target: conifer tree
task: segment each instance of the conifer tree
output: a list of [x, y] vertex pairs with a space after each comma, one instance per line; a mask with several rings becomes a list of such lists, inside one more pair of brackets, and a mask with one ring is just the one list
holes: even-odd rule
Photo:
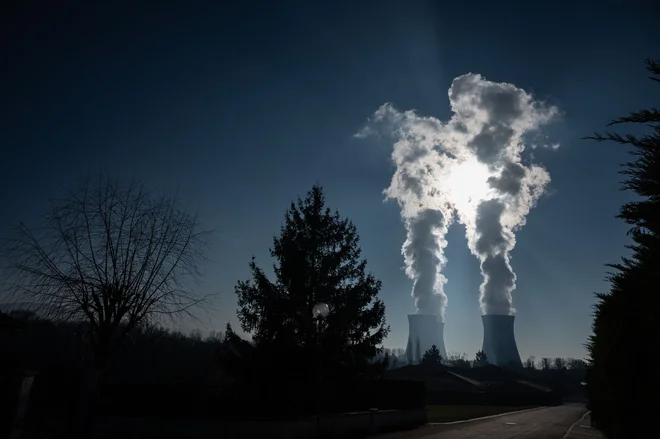
[[[660, 304], [658, 289], [660, 282], [660, 147], [660, 112], [657, 107], [632, 113], [611, 122], [608, 127], [625, 123], [642, 124], [651, 128], [651, 132], [640, 137], [632, 134], [621, 135], [616, 133], [596, 134], [588, 139], [599, 141], [611, 141], [630, 146], [634, 160], [625, 164], [621, 173], [626, 176], [622, 189], [634, 192], [638, 198], [623, 205], [618, 216], [632, 226], [629, 232], [633, 242], [629, 247], [633, 255], [622, 259], [621, 263], [607, 265], [613, 270], [608, 276], [611, 286], [610, 292], [597, 294], [598, 300], [594, 311], [593, 333], [587, 345], [590, 357], [588, 384], [589, 402], [595, 424], [610, 438], [627, 438], [644, 437], [655, 429], [652, 402], [660, 389], [660, 374], [656, 361], [636, 362], [630, 361], [631, 343], [638, 342], [634, 347], [634, 355], [644, 358], [660, 358], [660, 327], [657, 322], [657, 311]], [[648, 59], [646, 63], [653, 81], [660, 82], [660, 62]]]
[[[389, 329], [385, 320], [385, 306], [379, 298], [381, 283], [371, 274], [367, 273], [366, 260], [362, 259], [356, 227], [352, 222], [327, 208], [322, 188], [316, 184], [306, 195], [290, 205], [279, 235], [274, 238], [270, 253], [275, 261], [274, 268], [275, 278], [271, 280], [253, 258], [250, 264], [251, 280], [238, 282], [235, 289], [238, 299], [238, 316], [244, 331], [250, 334], [256, 346], [266, 349], [285, 351], [302, 362], [309, 363], [314, 355], [318, 355], [319, 344], [325, 368], [332, 370], [342, 369], [354, 374], [365, 373], [371, 366]], [[318, 321], [312, 314], [312, 307], [318, 303], [327, 303], [331, 313]]]

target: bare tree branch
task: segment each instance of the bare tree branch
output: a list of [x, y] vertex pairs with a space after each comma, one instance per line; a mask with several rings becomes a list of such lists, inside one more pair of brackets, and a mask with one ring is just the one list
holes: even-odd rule
[[153, 198], [134, 182], [124, 186], [118, 181], [103, 176], [94, 184], [88, 180], [65, 199], [55, 200], [41, 227], [33, 229], [20, 225], [14, 238], [9, 240], [8, 255], [10, 259], [9, 284], [16, 299], [37, 304], [41, 314], [57, 319], [86, 321], [89, 325], [90, 344], [96, 365], [103, 367], [111, 351], [126, 334], [137, 326], [192, 313], [192, 309], [207, 300], [190, 289], [191, 283], [200, 277], [199, 264], [204, 258], [209, 232], [201, 231], [197, 216], [179, 207], [175, 196]]

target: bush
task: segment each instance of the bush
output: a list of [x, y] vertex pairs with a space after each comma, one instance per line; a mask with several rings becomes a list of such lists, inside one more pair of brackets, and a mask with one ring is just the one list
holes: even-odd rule
[[35, 377], [29, 400], [26, 416], [26, 437], [55, 437], [59, 434], [64, 438], [73, 428], [77, 411], [80, 386], [81, 369], [52, 366], [39, 372]]
[[103, 385], [99, 392], [99, 397], [94, 411], [100, 415], [107, 415], [135, 417], [170, 417], [174, 416], [183, 417], [202, 417], [212, 415], [211, 408], [215, 396], [212, 388], [208, 388], [197, 384], [182, 381], [174, 383], [144, 383]]

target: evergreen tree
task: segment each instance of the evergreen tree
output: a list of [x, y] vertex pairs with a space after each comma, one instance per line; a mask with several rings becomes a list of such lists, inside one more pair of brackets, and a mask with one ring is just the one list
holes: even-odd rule
[[488, 363], [488, 359], [486, 354], [483, 350], [479, 350], [476, 354], [474, 363], [475, 367], [482, 367], [487, 365]]
[[436, 345], [432, 345], [432, 347], [423, 354], [420, 364], [427, 366], [437, 366], [441, 365], [442, 357], [440, 352]]
[[[270, 252], [275, 261], [274, 267], [275, 279], [271, 281], [253, 258], [250, 264], [251, 280], [239, 281], [235, 289], [238, 299], [238, 316], [244, 331], [251, 334], [255, 345], [263, 350], [285, 352], [289, 357], [305, 364], [307, 368], [317, 355], [322, 355], [324, 368], [333, 372], [341, 370], [354, 376], [366, 373], [372, 366], [385, 367], [381, 362], [373, 362], [389, 329], [385, 321], [385, 306], [378, 297], [382, 283], [366, 272], [366, 260], [362, 259], [356, 228], [352, 222], [327, 208], [322, 188], [316, 184], [304, 198], [292, 203], [285, 215], [285, 220], [279, 235], [275, 237]], [[330, 314], [317, 322], [312, 316], [312, 307], [318, 303], [328, 303]]]
[[[610, 292], [597, 294], [598, 300], [594, 311], [593, 333], [588, 342], [590, 361], [587, 378], [590, 408], [594, 422], [609, 438], [626, 438], [645, 437], [654, 427], [653, 404], [660, 386], [660, 374], [656, 362], [630, 362], [631, 344], [638, 340], [633, 353], [641, 358], [660, 358], [660, 327], [656, 321], [660, 300], [658, 293], [660, 257], [660, 112], [656, 108], [640, 111], [612, 121], [608, 126], [626, 123], [644, 124], [652, 129], [651, 133], [640, 137], [630, 134], [622, 135], [615, 133], [598, 134], [588, 138], [598, 141], [611, 141], [632, 146], [633, 161], [625, 164], [621, 173], [626, 176], [622, 189], [632, 191], [638, 196], [637, 200], [624, 204], [618, 216], [632, 226], [629, 234], [634, 242], [627, 247], [632, 251], [631, 257], [623, 258], [621, 263], [607, 265], [614, 270], [608, 276], [611, 286]], [[653, 75], [651, 79], [660, 83], [660, 65], [658, 61], [646, 60], [647, 68]]]
[[217, 351], [217, 355], [219, 367], [232, 378], [246, 381], [251, 379], [250, 375], [254, 366], [253, 349], [249, 342], [240, 338], [234, 331], [230, 323], [227, 323], [224, 337]]
[[233, 341], [235, 340], [237, 336], [233, 330], [233, 329], [229, 321], [226, 325], [225, 333], [224, 338], [225, 341]]

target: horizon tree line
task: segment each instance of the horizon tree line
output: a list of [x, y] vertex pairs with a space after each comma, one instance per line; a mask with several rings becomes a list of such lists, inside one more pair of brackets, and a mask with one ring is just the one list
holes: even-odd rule
[[[4, 288], [5, 296], [35, 304], [33, 311], [48, 319], [87, 322], [83, 336], [89, 349], [88, 358], [97, 381], [117, 347], [133, 329], [176, 319], [207, 303], [208, 296], [199, 297], [191, 287], [200, 277], [199, 265], [208, 246], [209, 231], [202, 230], [195, 213], [183, 208], [174, 196], [156, 197], [135, 181], [126, 184], [102, 174], [96, 182], [88, 179], [72, 189], [67, 198], [54, 200], [40, 227], [32, 229], [22, 223], [17, 226], [15, 236], [5, 240], [5, 251], [12, 261]], [[385, 323], [384, 304], [377, 298], [382, 284], [365, 270], [367, 261], [360, 259], [359, 239], [353, 222], [326, 208], [322, 188], [316, 184], [304, 198], [290, 205], [279, 237], [274, 238], [271, 256], [280, 262], [275, 267], [276, 281], [271, 283], [253, 259], [250, 263], [252, 280], [238, 282], [236, 288], [239, 305], [237, 313], [242, 328], [255, 344], [288, 343], [300, 336], [293, 344], [313, 346], [317, 335], [311, 314], [302, 308], [313, 306], [313, 301], [329, 301], [331, 312], [324, 333], [325, 350], [345, 351], [342, 346], [352, 345], [364, 359], [388, 357], [387, 365], [397, 364], [403, 350], [383, 350], [381, 344], [390, 328]], [[466, 366], [469, 362], [466, 353], [450, 353], [445, 363]], [[342, 283], [352, 279], [354, 283], [349, 289]], [[198, 340], [202, 334], [192, 334]]]
[[[84, 347], [83, 363], [86, 367], [80, 394], [80, 429], [87, 430], [90, 418], [88, 408], [97, 396], [100, 382], [118, 351], [135, 332], [192, 315], [194, 309], [208, 304], [208, 296], [199, 296], [194, 286], [201, 276], [199, 265], [204, 259], [210, 232], [202, 229], [196, 214], [185, 207], [173, 196], [156, 196], [134, 181], [127, 184], [102, 174], [96, 181], [87, 179], [72, 189], [66, 197], [54, 200], [37, 228], [18, 223], [14, 235], [4, 240], [4, 251], [10, 263], [3, 277], [3, 295], [8, 299], [36, 305], [32, 311], [56, 322], [73, 322]], [[275, 280], [269, 280], [254, 258], [250, 261], [251, 279], [236, 283], [237, 315], [245, 333], [251, 336], [251, 349], [244, 357], [268, 359], [285, 352], [291, 369], [303, 363], [316, 362], [326, 375], [369, 377], [386, 367], [384, 362], [374, 361], [389, 330], [385, 317], [385, 306], [379, 298], [381, 282], [366, 270], [367, 261], [362, 258], [357, 231], [353, 223], [326, 207], [322, 188], [316, 184], [306, 195], [289, 206], [279, 236], [274, 237], [271, 255], [275, 262]], [[312, 308], [319, 303], [329, 304], [329, 312], [322, 320], [312, 316]], [[305, 376], [309, 386], [315, 378], [304, 368], [289, 376]], [[265, 361], [253, 361], [251, 365], [243, 364], [243, 372]], [[264, 371], [251, 370], [253, 377], [264, 376]], [[229, 329], [224, 338], [238, 337]]]

